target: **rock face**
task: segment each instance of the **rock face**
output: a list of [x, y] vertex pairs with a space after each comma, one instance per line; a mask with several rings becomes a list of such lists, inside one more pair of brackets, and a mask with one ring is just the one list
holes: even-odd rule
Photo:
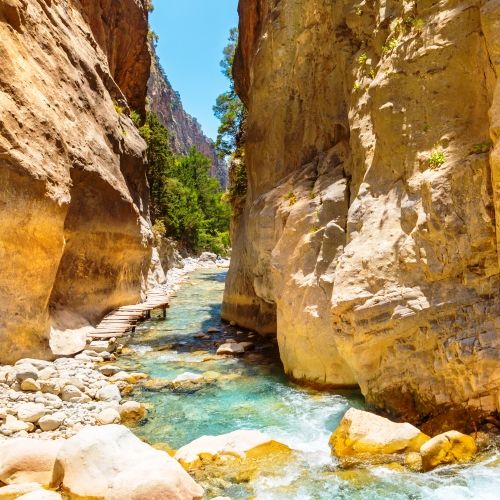
[[[148, 219], [148, 193], [144, 164], [145, 145], [127, 114], [128, 104], [143, 114], [150, 62], [147, 44], [148, 22], [142, 2], [138, 0], [115, 2], [110, 0], [63, 2], [0, 0], [0, 362], [9, 362], [28, 354], [38, 357], [48, 356], [48, 338], [51, 325], [58, 330], [70, 330], [94, 323], [106, 312], [121, 304], [138, 302], [148, 269], [151, 237]], [[53, 321], [61, 310], [74, 319], [63, 324]]]
[[372, 2], [308, 0], [274, 2], [240, 0], [240, 41], [235, 63], [236, 87], [248, 110], [245, 152], [249, 183], [245, 209], [235, 222], [232, 259], [223, 306], [223, 318], [263, 333], [277, 333], [282, 361], [289, 376], [323, 386], [359, 385], [367, 401], [414, 422], [438, 422], [438, 416], [454, 408], [457, 425], [496, 410], [500, 402], [498, 378], [500, 310], [499, 263], [495, 225], [499, 223], [499, 144], [490, 153], [490, 136], [496, 141], [500, 124], [497, 75], [499, 56], [499, 6], [497, 1], [431, 1]]
[[224, 187], [227, 183], [227, 168], [224, 162], [217, 157], [214, 142], [204, 135], [200, 125], [196, 119], [187, 113], [184, 109], [179, 95], [172, 87], [157, 58], [152, 58], [151, 72], [148, 87], [148, 96], [150, 100], [151, 110], [157, 114], [170, 133], [173, 151], [177, 154], [187, 154], [193, 146], [212, 161], [211, 175], [219, 179]]

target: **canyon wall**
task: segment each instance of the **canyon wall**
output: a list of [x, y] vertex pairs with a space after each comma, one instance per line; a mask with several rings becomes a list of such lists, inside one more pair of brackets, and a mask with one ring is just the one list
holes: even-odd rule
[[245, 151], [249, 185], [245, 208], [235, 222], [232, 260], [223, 305], [223, 318], [263, 333], [276, 334], [285, 371], [294, 379], [320, 386], [360, 386], [367, 402], [391, 414], [435, 429], [450, 424], [462, 428], [500, 409], [499, 319], [500, 313], [498, 236], [500, 217], [500, 113], [497, 77], [500, 61], [500, 5], [499, 1], [459, 0], [240, 0], [240, 40], [234, 68], [237, 89], [248, 110]]
[[172, 148], [175, 153], [181, 155], [186, 155], [193, 146], [200, 152], [209, 158], [212, 162], [211, 175], [219, 180], [224, 188], [227, 183], [227, 168], [224, 161], [219, 159], [216, 153], [214, 141], [205, 136], [198, 121], [184, 110], [180, 96], [173, 88], [161, 66], [158, 59], [155, 55], [152, 59], [151, 72], [148, 85], [148, 93], [151, 111], [157, 114], [163, 124], [170, 132]]
[[148, 217], [148, 189], [145, 174], [145, 144], [128, 116], [128, 105], [144, 114], [150, 59], [147, 43], [148, 21], [142, 0], [0, 0], [0, 362], [11, 362], [23, 356], [49, 356], [48, 342], [50, 329], [75, 329], [95, 323], [108, 311], [119, 305], [137, 302], [141, 297], [150, 261], [152, 237]]

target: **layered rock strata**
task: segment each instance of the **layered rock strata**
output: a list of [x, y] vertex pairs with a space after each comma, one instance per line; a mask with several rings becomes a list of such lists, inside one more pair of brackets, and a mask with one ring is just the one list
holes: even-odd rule
[[174, 90], [157, 57], [152, 58], [151, 72], [148, 85], [148, 94], [151, 110], [158, 115], [165, 127], [169, 130], [173, 152], [177, 154], [187, 155], [192, 146], [211, 160], [211, 175], [219, 180], [224, 187], [227, 183], [227, 168], [224, 161], [219, 159], [216, 153], [214, 142], [204, 135], [201, 126], [196, 119], [187, 113], [184, 108], [179, 94]]
[[498, 222], [498, 45], [500, 14], [498, 1], [411, 1], [240, 0], [240, 41], [234, 66], [237, 89], [248, 109], [245, 150], [249, 184], [245, 208], [235, 223], [233, 258], [223, 305], [223, 317], [264, 333], [277, 333], [282, 361], [289, 376], [323, 386], [359, 385], [368, 402], [414, 422], [428, 421], [443, 427], [447, 418], [469, 422], [499, 409], [499, 258], [495, 227]]
[[[148, 193], [144, 163], [145, 144], [127, 114], [128, 104], [143, 113], [150, 62], [147, 43], [147, 15], [141, 1], [81, 0], [0, 0], [0, 362], [10, 362], [26, 355], [44, 357], [48, 355], [48, 336], [51, 326], [64, 329], [77, 328], [94, 323], [106, 312], [119, 305], [138, 301], [147, 275], [152, 240], [148, 219]], [[62, 309], [66, 314], [64, 324], [52, 324]]]

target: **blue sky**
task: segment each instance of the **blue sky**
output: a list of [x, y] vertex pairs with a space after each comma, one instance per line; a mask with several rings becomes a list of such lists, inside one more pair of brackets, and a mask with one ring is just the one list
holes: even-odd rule
[[212, 109], [217, 96], [228, 89], [229, 83], [222, 74], [219, 64], [231, 28], [238, 25], [237, 0], [154, 0], [155, 8], [149, 19], [152, 29], [160, 36], [157, 51], [162, 65], [174, 89], [180, 92], [184, 108], [200, 122], [206, 135], [215, 139], [217, 134], [218, 120], [214, 117]]

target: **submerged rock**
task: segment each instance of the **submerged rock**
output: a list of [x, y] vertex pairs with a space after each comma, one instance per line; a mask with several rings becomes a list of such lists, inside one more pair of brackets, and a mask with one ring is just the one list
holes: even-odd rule
[[176, 500], [202, 499], [203, 491], [179, 464], [166, 453], [155, 449], [144, 443], [125, 427], [118, 424], [98, 427], [87, 427], [64, 443], [58, 453], [52, 481], [53, 488], [61, 486], [72, 495], [83, 497], [102, 498], [113, 500], [128, 498], [162, 498]]
[[143, 404], [133, 401], [127, 401], [118, 408], [119, 414], [123, 423], [129, 423], [133, 424], [141, 420], [146, 417], [147, 413], [147, 409]]
[[470, 461], [477, 452], [477, 447], [474, 439], [470, 436], [452, 430], [438, 435], [429, 440], [422, 445], [420, 449], [420, 453], [422, 457], [422, 464], [425, 471], [431, 470], [439, 465], [458, 463], [465, 463]]
[[178, 450], [174, 457], [186, 468], [190, 469], [198, 467], [207, 462], [223, 462], [236, 459], [242, 460], [262, 457], [274, 455], [278, 453], [291, 453], [290, 448], [257, 431], [251, 430], [239, 430], [230, 433], [216, 436], [203, 436], [186, 445]]
[[229, 355], [242, 354], [246, 351], [245, 350], [244, 346], [239, 343], [238, 343], [232, 342], [234, 343], [226, 343], [221, 345], [217, 350], [217, 354], [220, 355]]
[[339, 457], [382, 455], [413, 452], [418, 452], [422, 444], [429, 440], [428, 436], [409, 423], [396, 423], [372, 413], [350, 408], [346, 413], [330, 439], [330, 445], [334, 454]]

